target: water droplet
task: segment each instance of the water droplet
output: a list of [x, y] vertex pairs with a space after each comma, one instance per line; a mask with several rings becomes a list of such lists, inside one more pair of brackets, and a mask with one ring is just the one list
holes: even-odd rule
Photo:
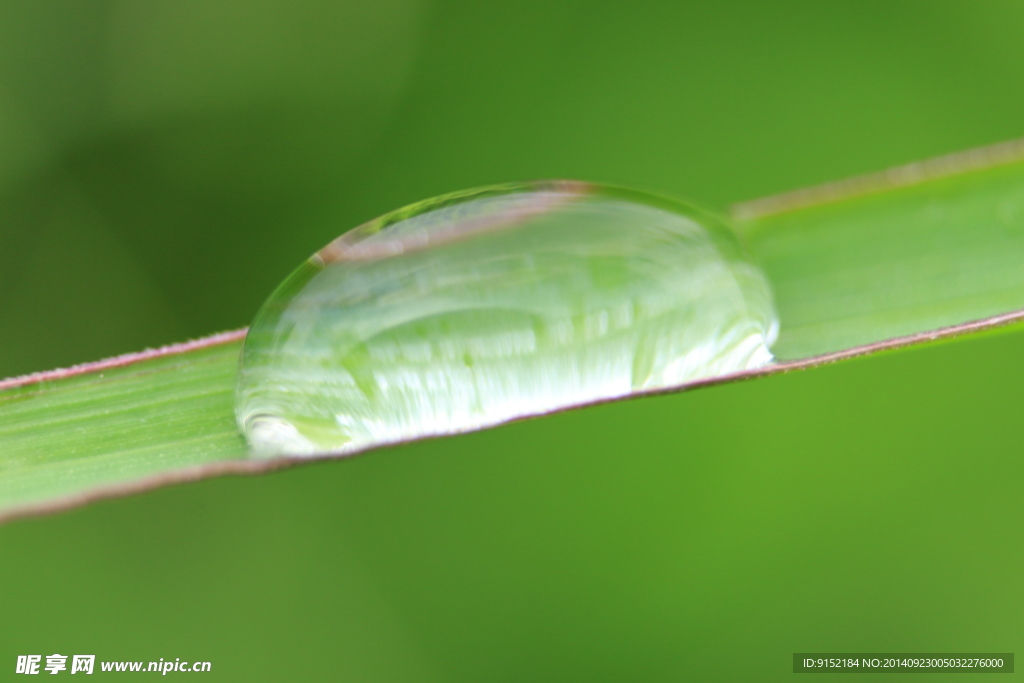
[[345, 233], [308, 260], [277, 289], [259, 313], [245, 341], [237, 393], [237, 418], [256, 455], [301, 455], [352, 451], [422, 436], [455, 433], [588, 402], [669, 387], [768, 364], [776, 323], [767, 280], [744, 256], [734, 234], [716, 217], [692, 206], [632, 191], [564, 181], [496, 186], [449, 195], [407, 207]]

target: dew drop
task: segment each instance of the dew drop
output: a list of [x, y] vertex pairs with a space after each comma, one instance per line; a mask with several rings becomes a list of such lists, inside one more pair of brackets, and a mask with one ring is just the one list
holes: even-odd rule
[[767, 281], [720, 218], [692, 206], [643, 193], [576, 182], [558, 181], [487, 187], [428, 200], [397, 211], [345, 233], [309, 259], [274, 292], [259, 313], [245, 340], [237, 390], [237, 418], [257, 457], [350, 452], [385, 443], [476, 429], [521, 417], [759, 367], [769, 363], [777, 324]]

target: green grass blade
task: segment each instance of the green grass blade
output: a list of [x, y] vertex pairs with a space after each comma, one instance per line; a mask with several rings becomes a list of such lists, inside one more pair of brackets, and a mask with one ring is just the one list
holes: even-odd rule
[[[733, 209], [738, 227], [773, 284], [782, 326], [774, 352], [784, 363], [754, 372], [706, 381], [702, 385], [805, 367], [840, 358], [989, 328], [1022, 319], [1024, 303], [1024, 145], [1009, 143], [878, 174], [741, 205]], [[283, 461], [248, 461], [246, 445], [235, 427], [233, 407], [235, 377], [243, 330], [172, 347], [60, 371], [0, 382], [0, 518], [66, 507], [89, 500], [227, 472], [256, 472], [288, 464]]]
[[94, 498], [202, 476], [215, 471], [229, 471], [246, 453], [246, 447], [234, 424], [233, 410], [234, 379], [241, 342], [237, 332], [154, 352], [6, 382], [0, 399], [0, 514], [63, 507]]
[[773, 285], [781, 324], [780, 336], [772, 351], [782, 360], [802, 359], [979, 320], [1024, 308], [1024, 164], [1021, 143], [1008, 143], [990, 148], [968, 152], [856, 179], [742, 205], [734, 210], [740, 228]]

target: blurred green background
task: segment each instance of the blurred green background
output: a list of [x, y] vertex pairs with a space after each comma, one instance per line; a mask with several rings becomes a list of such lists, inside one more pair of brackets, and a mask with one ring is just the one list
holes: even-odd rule
[[[609, 405], [256, 478], [222, 478], [0, 526], [0, 675], [12, 675], [17, 654], [95, 653], [100, 660], [209, 659], [215, 680], [467, 681], [777, 680], [790, 677], [793, 651], [1024, 651], [1024, 509], [1018, 427], [1024, 389], [1024, 333], [1013, 331], [708, 390]], [[618, 183], [688, 198], [713, 207], [1024, 134], [1024, 3], [1006, 2], [570, 2], [172, 0], [3, 2], [0, 21], [0, 377], [76, 363], [245, 325], [270, 290], [307, 255], [352, 226], [404, 204], [453, 190], [508, 180], [563, 177]]]

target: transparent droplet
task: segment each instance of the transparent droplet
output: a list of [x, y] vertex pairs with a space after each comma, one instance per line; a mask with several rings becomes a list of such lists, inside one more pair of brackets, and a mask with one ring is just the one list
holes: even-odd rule
[[667, 387], [766, 365], [777, 326], [769, 288], [761, 272], [745, 258], [735, 236], [720, 219], [694, 207], [642, 193], [575, 182], [560, 181], [490, 187], [439, 197], [396, 211], [342, 235], [304, 263], [272, 295], [258, 315], [245, 341], [237, 391], [237, 419], [257, 456], [300, 455], [361, 450], [374, 445], [474, 429], [561, 408]]

